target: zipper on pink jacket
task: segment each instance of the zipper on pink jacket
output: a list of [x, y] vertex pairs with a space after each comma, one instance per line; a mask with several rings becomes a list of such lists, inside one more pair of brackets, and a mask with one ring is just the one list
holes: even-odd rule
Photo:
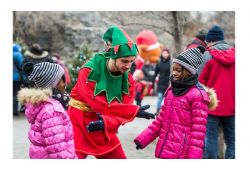
[[181, 154], [181, 152], [184, 148], [184, 144], [186, 141], [186, 134], [183, 134], [182, 137], [182, 141], [180, 146], [179, 155], [178, 153], [178, 158], [180, 158]]
[[[158, 156], [159, 158], [163, 150], [163, 148], [165, 145], [165, 144], [168, 134], [170, 128], [169, 124], [170, 126], [170, 120], [168, 123], [168, 128], [166, 134], [164, 138], [164, 141], [159, 154]], [[171, 109], [171, 114], [170, 118], [172, 118], [172, 114], [173, 110], [172, 112], [173, 108], [172, 106]], [[171, 106], [173, 101], [174, 100], [171, 100]], [[175, 97], [174, 96], [174, 98], [175, 98]]]

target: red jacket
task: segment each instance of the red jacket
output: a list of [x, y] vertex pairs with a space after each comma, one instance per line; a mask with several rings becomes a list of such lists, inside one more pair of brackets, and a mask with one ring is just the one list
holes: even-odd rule
[[212, 88], [216, 91], [218, 102], [219, 100], [218, 107], [213, 111], [209, 111], [209, 114], [217, 116], [228, 116], [235, 115], [235, 48], [231, 46], [230, 46], [224, 42], [220, 42], [208, 48], [207, 49], [213, 58], [207, 62], [204, 68], [201, 73], [199, 80], [201, 83], [210, 88]]
[[[88, 104], [89, 106], [95, 112], [85, 112], [71, 106], [69, 106], [68, 112], [70, 116], [73, 126], [74, 132], [74, 139], [75, 143], [76, 151], [86, 154], [95, 155], [101, 155], [106, 154], [114, 150], [121, 145], [116, 133], [119, 127], [124, 124], [133, 120], [135, 117], [140, 107], [133, 104], [135, 93], [134, 86], [134, 81], [130, 73], [129, 76], [129, 94], [123, 94], [122, 99], [122, 103], [117, 102], [119, 101], [113, 100], [109, 106], [104, 92], [94, 97], [95, 82], [87, 81], [90, 70], [89, 68], [84, 68], [79, 71], [78, 79], [76, 84], [72, 90], [70, 96], [75, 99], [84, 103]], [[98, 120], [96, 113], [99, 112], [104, 120], [104, 131], [88, 132], [86, 126], [92, 121]]]
[[202, 158], [206, 129], [208, 110], [207, 104], [211, 101], [208, 95], [204, 90], [198, 89], [195, 85], [184, 95], [175, 97], [172, 92], [171, 87], [167, 90], [163, 105], [159, 115], [140, 135], [135, 138], [135, 141], [139, 141], [143, 148], [144, 148], [155, 139], [159, 137], [156, 147], [155, 151], [155, 155], [157, 158], [172, 159], [181, 159]]

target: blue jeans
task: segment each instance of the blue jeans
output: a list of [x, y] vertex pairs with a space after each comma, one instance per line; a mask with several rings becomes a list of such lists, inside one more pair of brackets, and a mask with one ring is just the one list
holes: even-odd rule
[[205, 149], [204, 158], [209, 159], [217, 159], [218, 157], [218, 130], [220, 125], [221, 125], [223, 130], [226, 147], [225, 158], [228, 159], [235, 159], [235, 116], [230, 116], [224, 117], [208, 115], [207, 125], [206, 134], [205, 145]]
[[159, 92], [157, 94], [157, 111], [160, 110], [162, 101], [163, 99], [163, 93]]

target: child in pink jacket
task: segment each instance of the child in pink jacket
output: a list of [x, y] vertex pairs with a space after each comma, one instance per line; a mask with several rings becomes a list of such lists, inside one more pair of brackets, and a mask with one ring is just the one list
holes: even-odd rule
[[182, 53], [173, 60], [173, 65], [172, 76], [170, 77], [171, 85], [166, 91], [165, 94], [164, 103], [159, 114], [155, 120], [138, 136], [134, 140], [137, 149], [143, 149], [155, 139], [159, 137], [156, 147], [155, 153], [155, 157], [169, 159], [195, 159], [202, 158], [204, 142], [206, 130], [206, 126], [208, 113], [207, 114], [208, 107], [214, 109], [217, 104], [216, 95], [212, 89], [208, 89], [199, 83], [198, 80], [197, 70], [202, 62], [202, 54], [206, 50], [200, 46], [199, 47], [187, 50]]
[[75, 152], [73, 137], [73, 131], [71, 122], [67, 113], [64, 109], [60, 102], [52, 98], [52, 88], [60, 88], [60, 86], [64, 72], [63, 68], [60, 65], [46, 62], [42, 62], [35, 65], [29, 63], [24, 66], [24, 72], [29, 76], [29, 80], [34, 82], [34, 87], [26, 88], [21, 89], [18, 94], [18, 98], [21, 103], [24, 103], [26, 108], [25, 113], [27, 119], [30, 124], [30, 128], [28, 133], [28, 137], [30, 141], [29, 155], [31, 159], [72, 159], [77, 158]]

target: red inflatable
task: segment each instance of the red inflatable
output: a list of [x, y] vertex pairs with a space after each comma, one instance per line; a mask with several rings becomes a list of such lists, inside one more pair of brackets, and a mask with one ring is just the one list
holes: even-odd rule
[[154, 32], [150, 30], [144, 30], [140, 32], [136, 38], [136, 42], [138, 47], [140, 56], [145, 60], [149, 60], [152, 63], [156, 63], [160, 56], [161, 52], [161, 46], [159, 42], [158, 43], [158, 39]]

